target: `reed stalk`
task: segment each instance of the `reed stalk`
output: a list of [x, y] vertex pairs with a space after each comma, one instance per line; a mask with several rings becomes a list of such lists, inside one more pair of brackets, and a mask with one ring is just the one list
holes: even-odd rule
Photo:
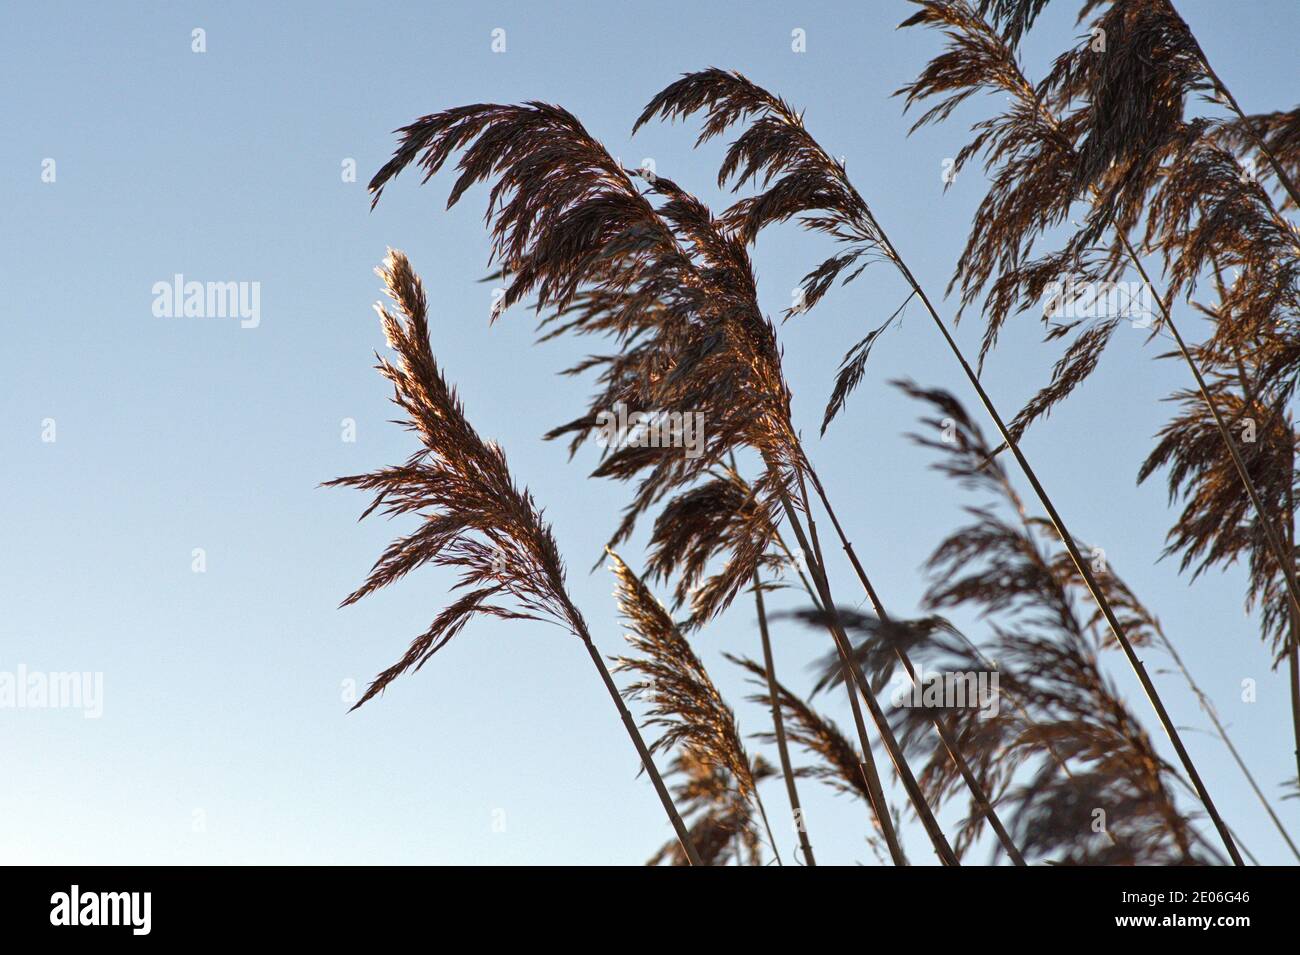
[[[998, 431], [1035, 493], [1083, 580], [1130, 664], [1189, 778], [1235, 865], [1245, 865], [1231, 833], [1214, 803], [1158, 691], [1115, 615], [1088, 563], [1080, 552], [1067, 526], [976, 375], [922, 289], [900, 258], [895, 260], [924, 305]], [[893, 249], [886, 236], [884, 242]]]
[[501, 447], [482, 439], [468, 419], [457, 394], [442, 373], [431, 348], [424, 286], [403, 253], [393, 250], [378, 271], [400, 316], [376, 305], [387, 344], [399, 354], [396, 364], [380, 357], [377, 369], [394, 387], [393, 401], [406, 415], [401, 423], [419, 436], [422, 448], [403, 465], [336, 479], [325, 486], [345, 486], [375, 492], [363, 518], [380, 508], [387, 516], [420, 515], [421, 527], [391, 544], [373, 566], [365, 582], [342, 602], [346, 607], [428, 563], [461, 571], [456, 589], [472, 588], [440, 613], [426, 632], [416, 638], [400, 661], [376, 676], [353, 710], [382, 693], [400, 675], [419, 668], [475, 618], [526, 619], [556, 624], [582, 641], [616, 707], [686, 855], [693, 865], [701, 863], [698, 853], [641, 736], [593, 642], [585, 620], [568, 593], [563, 562], [551, 530], [527, 490], [517, 487]]
[[1171, 641], [1162, 632], [1157, 631], [1164, 648], [1176, 665], [1188, 686], [1196, 697], [1202, 710], [1211, 721], [1218, 736], [1239, 768], [1252, 791], [1295, 858], [1300, 862], [1300, 850], [1295, 843], [1233, 742], [1212, 701], [1195, 680]]
[[597, 670], [617, 710], [625, 728], [652, 783], [684, 853], [692, 866], [699, 866], [703, 864], [689, 832], [675, 806], [634, 719], [628, 710], [617, 687], [603, 659], [588, 635], [583, 635], [582, 639]]
[[[1282, 575], [1290, 611], [1291, 624], [1290, 673], [1294, 752], [1300, 779], [1300, 582], [1295, 571], [1294, 546], [1284, 545], [1237, 446], [1236, 440], [1223, 417], [1198, 364], [1177, 325], [1164, 295], [1154, 294], [1163, 324], [1174, 340], [1180, 356], [1192, 375], [1198, 392], [1213, 421], [1240, 481], [1249, 498], [1265, 537], [1265, 544]], [[1257, 149], [1267, 157], [1278, 178], [1295, 202], [1298, 195], [1284, 168], [1260, 137], [1230, 91], [1214, 71], [1198, 40], [1178, 13], [1171, 0], [1164, 0], [1173, 16], [1177, 18], [1209, 80], [1238, 117]], [[1024, 75], [1009, 48], [1003, 47], [1003, 74], [1025, 102], [1031, 102], [1048, 129], [1059, 138], [1061, 147], [1073, 156], [1075, 149], [1062, 131], [1060, 119], [1042, 100]], [[1146, 286], [1154, 291], [1156, 287], [1120, 221], [1118, 210], [1111, 206], [1105, 220], [1122, 244], [1125, 254]], [[972, 22], [986, 26], [986, 35], [991, 37], [993, 32], [977, 14], [970, 19], [949, 24], [959, 30]], [[1283, 221], [1266, 190], [1260, 189], [1260, 195], [1275, 221]], [[1088, 188], [1095, 201], [1100, 201], [1100, 191], [1094, 183]], [[1289, 539], [1293, 534], [1293, 517], [1285, 522]], [[1250, 393], [1243, 380], [1243, 394]]]
[[[853, 661], [852, 647], [840, 622], [825, 570], [823, 557], [816, 537], [812, 515], [806, 510], [810, 528], [805, 531], [788, 496], [783, 493], [782, 504], [807, 564], [825, 616], [825, 624], [833, 639], [843, 667], [845, 682], [852, 704], [856, 710], [855, 686], [866, 704], [898, 777], [940, 860], [945, 865], [954, 866], [960, 863], [943, 833], [902, 752], [894, 733], [881, 709], [873, 691]], [[886, 825], [886, 837], [888, 843], [891, 826]], [[901, 845], [895, 858], [901, 857]], [[890, 842], [891, 854], [896, 847]]]
[[[996, 811], [983, 787], [975, 776], [941, 717], [934, 713], [931, 721], [949, 757], [953, 762], [984, 817], [989, 823], [1008, 858], [1017, 866], [1025, 866], [1026, 862]], [[890, 618], [846, 535], [815, 471], [809, 470], [809, 477], [816, 493], [831, 522], [877, 616], [882, 622], [891, 623]], [[895, 645], [894, 653], [915, 686], [918, 682], [915, 669], [905, 649], [900, 645]]]
[[[863, 753], [857, 754], [855, 761], [863, 781], [863, 792], [872, 811], [876, 827], [886, 842], [895, 865], [910, 865], [896, 835], [896, 829], [892, 824], [892, 816], [885, 801], [873, 755], [869, 748]], [[794, 568], [804, 590], [816, 610], [824, 616], [825, 610], [818, 591], [809, 580], [803, 569], [809, 563], [806, 551], [801, 549], [798, 553], [806, 555], [801, 562], [790, 549], [778, 530], [773, 528], [774, 539], [788, 562]], [[861, 744], [865, 739], [865, 731], [857, 695], [853, 690], [852, 667], [840, 656], [840, 670], [842, 681], [845, 685]], [[793, 507], [786, 506], [787, 517], [794, 514]]]
[[809, 867], [815, 866], [816, 862], [807, 832], [806, 824], [791, 763], [780, 701], [766, 613], [762, 592], [763, 584], [757, 572], [752, 582], [763, 654], [764, 665], [770, 700], [775, 739], [782, 773], [804, 860]]

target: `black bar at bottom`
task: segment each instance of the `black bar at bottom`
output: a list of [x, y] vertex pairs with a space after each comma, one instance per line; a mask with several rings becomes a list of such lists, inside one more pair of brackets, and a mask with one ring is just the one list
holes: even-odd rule
[[[1025, 931], [1038, 942], [1108, 935], [1199, 933], [1226, 942], [1239, 932], [1261, 928], [1289, 932], [1295, 916], [1295, 870], [1269, 868], [1055, 869], [966, 868], [821, 869], [818, 873], [768, 870], [743, 883], [742, 873], [727, 873], [716, 881], [706, 873], [633, 870], [596, 877], [581, 870], [361, 868], [110, 868], [82, 867], [8, 868], [0, 899], [0, 928], [6, 941], [73, 934], [78, 941], [197, 941], [277, 939], [374, 942], [434, 930], [466, 941], [499, 939], [506, 931], [571, 939], [593, 926], [644, 930], [648, 911], [663, 920], [665, 941], [678, 935], [684, 923], [708, 928], [710, 920], [726, 918], [716, 929], [734, 940], [737, 920], [746, 931], [770, 932], [776, 925], [807, 933], [809, 917], [827, 921], [826, 891], [834, 892], [858, 914], [857, 933], [888, 929], [932, 939], [952, 933]], [[721, 907], [700, 893], [729, 892]]]

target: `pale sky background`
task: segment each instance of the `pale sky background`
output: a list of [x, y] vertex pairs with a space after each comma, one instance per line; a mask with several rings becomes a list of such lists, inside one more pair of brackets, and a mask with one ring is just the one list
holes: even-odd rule
[[[391, 153], [393, 128], [448, 105], [540, 99], [564, 104], [630, 166], [649, 156], [663, 173], [721, 207], [713, 181], [723, 144], [692, 151], [696, 125], [629, 130], [643, 103], [682, 72], [713, 65], [738, 69], [807, 110], [806, 123], [839, 156], [932, 296], [945, 286], [985, 183], [973, 165], [944, 196], [940, 168], [996, 103], [977, 99], [947, 124], [909, 138], [895, 91], [941, 48], [937, 33], [893, 29], [911, 10], [903, 3], [466, 4], [62, 3], [8, 5], [0, 39], [3, 335], [0, 351], [1, 670], [103, 671], [104, 717], [54, 710], [0, 711], [0, 861], [74, 863], [640, 863], [670, 835], [666, 820], [582, 645], [548, 626], [481, 621], [359, 713], [346, 714], [342, 682], [363, 683], [395, 660], [445, 603], [451, 575], [426, 570], [348, 610], [335, 609], [399, 528], [376, 518], [355, 524], [366, 498], [318, 482], [404, 460], [413, 439], [389, 423], [388, 389], [370, 366], [382, 340], [372, 309], [386, 245], [406, 250], [431, 291], [434, 347], [482, 434], [500, 441], [554, 524], [575, 596], [606, 654], [623, 649], [607, 571], [587, 574], [629, 490], [584, 479], [594, 456], [573, 461], [539, 436], [580, 408], [590, 384], [555, 376], [586, 344], [532, 345], [534, 316], [518, 307], [490, 330], [482, 188], [446, 214], [447, 175], [420, 189], [408, 172], [371, 214], [364, 183]], [[1135, 488], [1135, 474], [1187, 373], [1126, 328], [1087, 387], [1031, 434], [1025, 446], [1076, 535], [1095, 543], [1161, 617], [1270, 795], [1294, 768], [1286, 684], [1244, 613], [1241, 569], [1190, 582], [1159, 556], [1171, 516], [1161, 481]], [[824, 441], [815, 432], [841, 353], [902, 301], [901, 280], [881, 265], [782, 331], [798, 421], [879, 591], [898, 616], [914, 612], [925, 584], [918, 567], [974, 500], [927, 470], [931, 457], [903, 440], [919, 411], [883, 383], [905, 375], [974, 400], [920, 309], [878, 344], [865, 383]], [[1293, 106], [1300, 9], [1294, 2], [1177, 3], [1238, 99], [1253, 112]], [[1179, 678], [1156, 678], [1224, 815], [1263, 862], [1290, 858]], [[152, 284], [173, 277], [261, 283], [261, 326], [152, 315]], [[986, 370], [985, 383], [1008, 416], [1045, 379], [1055, 354], [1030, 318], [1014, 324]], [[800, 784], [819, 862], [868, 861], [865, 806], [810, 781]], [[768, 724], [720, 653], [759, 654], [751, 600], [743, 599], [696, 644], [751, 733]], [[764, 307], [776, 315], [823, 247], [792, 228], [766, 233], [755, 255]], [[1031, 76], [1072, 42], [1077, 3], [1056, 0], [1023, 47]], [[826, 638], [783, 622], [774, 631], [782, 679], [804, 691]], [[1133, 708], [1163, 745], [1155, 719], [1123, 669], [1112, 667]], [[914, 862], [934, 861], [917, 825], [904, 834]], [[784, 791], [776, 780], [765, 787], [768, 808], [784, 818]], [[1293, 831], [1300, 832], [1300, 800], [1275, 803]], [[818, 699], [848, 731], [842, 693]], [[973, 354], [981, 328], [972, 319], [959, 336]], [[857, 599], [844, 566], [833, 568], [846, 601]], [[1244, 678], [1258, 680], [1258, 703], [1239, 701]], [[191, 53], [192, 28], [206, 29], [207, 53]], [[490, 32], [506, 29], [507, 53], [491, 53]], [[807, 31], [807, 53], [790, 51], [792, 29]], [[191, 572], [192, 549], [206, 549], [207, 573]], [[357, 420], [357, 442], [340, 440], [340, 421]], [[356, 159], [358, 182], [340, 181], [344, 159]], [[57, 182], [41, 182], [43, 159], [57, 161]], [[45, 418], [56, 420], [57, 442], [40, 440]], [[794, 834], [779, 824], [788, 861]]]

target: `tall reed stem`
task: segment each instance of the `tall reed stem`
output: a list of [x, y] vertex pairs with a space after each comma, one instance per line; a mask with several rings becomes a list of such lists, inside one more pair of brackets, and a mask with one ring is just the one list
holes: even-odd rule
[[[941, 741], [979, 807], [982, 815], [987, 819], [1004, 851], [1016, 866], [1025, 866], [1026, 862], [994, 808], [983, 787], [973, 773], [947, 727], [938, 714], [933, 714], [932, 722]], [[811, 482], [878, 617], [882, 622], [889, 623], [890, 619], [841, 525], [818, 476], [810, 466], [808, 472]], [[914, 685], [919, 685], [914, 667], [906, 651], [900, 646], [895, 645], [895, 653]]]
[[[909, 865], [900, 843], [884, 796], [853, 679], [853, 667], [833, 628], [828, 627], [841, 660], [842, 674], [860, 747], [859, 764], [878, 829], [885, 841], [895, 866]], [[783, 492], [781, 498], [787, 518], [795, 531], [811, 575], [816, 576], [812, 568], [813, 558], [806, 544], [806, 539], [788, 495]], [[810, 592], [819, 608], [825, 612], [824, 602], [817, 587], [817, 594]]]
[[938, 824], [869, 685], [853, 661], [851, 645], [837, 615], [825, 570], [824, 560], [815, 534], [811, 512], [805, 508], [809, 521], [809, 533], [805, 533], [788, 495], [782, 492], [782, 502], [806, 561], [828, 622], [828, 627], [841, 659], [850, 696], [854, 699], [854, 686], [861, 694], [897, 774], [943, 865], [955, 866], [960, 864]]
[[1300, 621], [1293, 617], [1291, 629], [1291, 647], [1289, 655], [1289, 677], [1291, 696], [1293, 726], [1296, 740], [1295, 755], [1297, 762], [1297, 783], [1300, 784]]
[[[1242, 458], [1231, 433], [1210, 393], [1202, 373], [1180, 332], [1162, 296], [1155, 296], [1162, 317], [1177, 345], [1180, 353], [1192, 374], [1204, 404], [1210, 412], [1243, 486], [1247, 493], [1265, 534], [1267, 546], [1283, 574], [1293, 622], [1300, 615], [1300, 587], [1294, 569], [1294, 558], [1289, 558]], [[1137, 271], [1149, 288], [1155, 287], [1127, 236], [1122, 233], [1112, 218], [1112, 223]], [[1300, 760], [1300, 710], [1293, 707], [1298, 762]], [[1295, 646], [1293, 625], [1293, 651]]]
[[1292, 839], [1267, 798], [1259, 786], [1227, 732], [1208, 696], [1196, 682], [1171, 641], [1161, 633], [1157, 631], [1163, 645], [1214, 726], [1217, 734], [1237, 764], [1249, 785], [1294, 856], [1300, 861], [1300, 851]]
[[[859, 763], [866, 786], [868, 798], [877, 827], [890, 843], [885, 827], [892, 822], [892, 816], [887, 816], [883, 824], [878, 814], [877, 806], [882, 807], [881, 811], [888, 813], [871, 749], [867, 748], [865, 758]], [[825, 612], [819, 593], [808, 580], [799, 562], [777, 530], [774, 537], [782, 551], [794, 567], [803, 588], [814, 607], [820, 612]], [[841, 655], [841, 676], [845, 684], [861, 745], [866, 745], [866, 731], [862, 721], [856, 693], [851, 690], [852, 676]], [[899, 845], [898, 855], [893, 856], [896, 865], [911, 865]], [[795, 514], [788, 501], [783, 500], [788, 516]], [[800, 549], [801, 554], [807, 553]]]
[[927, 296], [884, 232], [880, 227], [881, 240], [889, 255], [923, 304], [978, 396], [1048, 515], [1083, 580], [1129, 662], [1198, 795], [1235, 864], [1241, 866], [1244, 862], [1229, 830], [1214, 804], [1155, 686], [1116, 617], [1110, 604], [1064, 522], [977, 376]]
[[782, 773], [804, 860], [809, 867], [816, 866], [814, 854], [807, 834], [804, 816], [789, 755], [788, 745], [778, 691], [761, 581], [757, 573], [753, 577], [753, 586], [766, 675], [771, 705], [774, 730]]
[[675, 831], [684, 853], [692, 866], [703, 865], [689, 832], [675, 806], [665, 784], [658, 771], [635, 721], [625, 704], [620, 693], [599, 652], [588, 634], [584, 632], [580, 635], [617, 709], [627, 731], [641, 759], [642, 764], [655, 789]]
[[759, 812], [766, 832], [773, 851], [774, 856], [778, 866], [783, 866], [776, 840], [772, 830], [756, 783], [754, 787], [754, 802]]
[[[1208, 389], [1202, 373], [1175, 323], [1164, 296], [1155, 295], [1156, 300], [1163, 320], [1175, 340], [1181, 355], [1192, 374], [1203, 402], [1209, 411], [1241, 482], [1249, 497], [1265, 534], [1267, 545], [1284, 576], [1290, 608], [1292, 645], [1292, 710], [1296, 761], [1300, 780], [1300, 671], [1297, 667], [1297, 655], [1300, 651], [1300, 643], [1297, 639], [1297, 623], [1300, 619], [1300, 587], [1294, 569], [1294, 559], [1284, 550], [1253, 481], [1237, 448], [1236, 443]], [[1277, 173], [1295, 199], [1294, 188], [1286, 178], [1283, 169], [1260, 139], [1230, 93], [1214, 72], [1189, 27], [1188, 32], [1212, 81], [1230, 102], [1259, 148], [1268, 156]], [[1150, 289], [1156, 288], [1144, 265], [1113, 212], [1110, 223], [1139, 275]], [[1039, 99], [1036, 91], [1016, 68], [1017, 78], [1047, 124], [1060, 134], [1059, 118]], [[1281, 219], [1265, 191], [1264, 196], [1274, 217]], [[1242, 864], [1229, 843], [1229, 850], [1238, 865]], [[1100, 196], [1097, 186], [1089, 190], [1094, 197]], [[1067, 139], [1063, 139], [1065, 146], [1074, 151]], [[1217, 814], [1210, 812], [1218, 827]], [[1225, 829], [1219, 825], [1219, 834], [1224, 835]], [[1177, 13], [1170, 1], [1170, 9]]]

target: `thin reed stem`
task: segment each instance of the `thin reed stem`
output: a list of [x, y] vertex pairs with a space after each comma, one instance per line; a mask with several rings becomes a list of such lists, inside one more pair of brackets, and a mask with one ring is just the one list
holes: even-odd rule
[[762, 584], [757, 572], [753, 579], [753, 587], [767, 681], [771, 703], [773, 724], [779, 759], [803, 858], [808, 866], [817, 866], [806, 828], [806, 824], [797, 789], [795, 777], [790, 760], [783, 716], [779, 698], [767, 618], [762, 592]]
[[[775, 535], [775, 540], [787, 559], [795, 569], [804, 591], [815, 609], [824, 616], [825, 610], [819, 594], [801, 568], [800, 563], [778, 531]], [[883, 803], [883, 797], [878, 798], [872, 794], [873, 790], [868, 773], [864, 771], [863, 776], [867, 780], [868, 800], [874, 810], [878, 802]], [[851, 679], [851, 673], [845, 669], [841, 656], [841, 675], [846, 685]], [[857, 694], [850, 694], [850, 705], [857, 713]], [[869, 769], [874, 773], [876, 769], [873, 758]], [[901, 864], [906, 865], [910, 864], [904, 856]], [[794, 512], [787, 506], [787, 515]], [[883, 827], [879, 826], [883, 835]], [[789, 502], [783, 502], [784, 507]], [[807, 563], [806, 558], [803, 563]]]
[[1300, 782], [1300, 625], [1293, 619], [1291, 635], [1291, 648], [1289, 656], [1289, 676], [1293, 721], [1295, 734], [1296, 746], [1294, 751], [1297, 762], [1297, 781]]
[[[940, 716], [936, 713], [932, 717], [932, 722], [942, 743], [984, 816], [994, 831], [1001, 845], [1015, 866], [1025, 866], [1026, 862], [990, 801], [983, 787], [976, 778]], [[819, 478], [809, 465], [808, 474], [814, 488], [869, 599], [878, 618], [887, 624], [890, 619], [841, 525]], [[908, 654], [901, 646], [895, 646], [895, 654], [914, 685], [918, 685], [916, 672]]]
[[[1289, 679], [1295, 748], [1294, 753], [1297, 763], [1297, 783], [1300, 784], [1300, 610], [1293, 605], [1290, 617], [1290, 630], [1291, 646], [1289, 656]], [[1289, 552], [1295, 554], [1294, 528], [1295, 514], [1294, 503], [1293, 482], [1287, 482], [1287, 505], [1286, 524]]]
[[960, 863], [943, 833], [910, 768], [874, 694], [858, 667], [853, 662], [851, 645], [839, 620], [825, 570], [824, 560], [815, 532], [814, 520], [809, 509], [805, 506], [810, 528], [806, 534], [796, 515], [787, 493], [782, 492], [782, 501], [808, 565], [814, 584], [818, 591], [830, 631], [842, 661], [851, 696], [855, 685], [865, 703], [898, 776], [943, 865], [956, 866]]
[[1155, 686], [1116, 617], [1110, 604], [1051, 499], [972, 368], [927, 296], [882, 229], [878, 226], [883, 245], [923, 304], [966, 376], [1033, 489], [1088, 589], [1129, 662], [1207, 812], [1210, 816], [1234, 863], [1240, 866], [1244, 863], [1228, 828], [1214, 804]]
[[1230, 737], [1216, 710], [1208, 696], [1195, 681], [1173, 644], [1162, 632], [1158, 632], [1162, 644], [1176, 665], [1204, 711], [1211, 721], [1217, 734], [1237, 764], [1249, 785], [1294, 856], [1300, 861], [1300, 851], [1292, 839], [1264, 793], [1259, 786]]
[[[860, 748], [860, 767], [878, 827], [886, 843], [895, 865], [908, 865], [897, 835], [884, 796], [854, 683], [851, 660], [835, 628], [828, 626], [841, 660], [843, 676]], [[803, 530], [787, 493], [781, 492], [781, 504], [795, 534], [811, 576], [816, 580], [818, 576], [813, 567], [814, 559]], [[823, 611], [830, 614], [819, 585], [815, 601]]]
[[581, 637], [618, 711], [624, 725], [640, 757], [643, 767], [650, 778], [686, 856], [692, 866], [703, 865], [689, 832], [675, 806], [664, 782], [655, 765], [634, 718], [628, 710], [618, 689], [602, 657], [587, 633], [581, 633]]
[[783, 862], [781, 858], [775, 837], [771, 828], [769, 820], [757, 786], [754, 786], [754, 803], [759, 812], [761, 818], [776, 861], [779, 866], [783, 866]]

